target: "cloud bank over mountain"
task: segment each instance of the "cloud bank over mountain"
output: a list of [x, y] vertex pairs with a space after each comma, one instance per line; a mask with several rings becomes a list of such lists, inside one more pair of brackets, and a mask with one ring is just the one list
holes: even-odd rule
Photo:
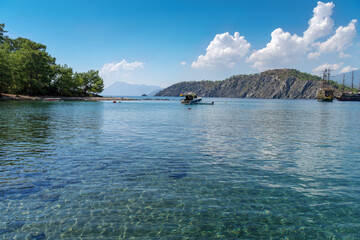
[[117, 81], [110, 86], [104, 89], [104, 90], [101, 95], [110, 96], [139, 96], [143, 94], [150, 95], [155, 93], [160, 90], [162, 90], [160, 86], [147, 85], [143, 84], [131, 84], [124, 82]]
[[143, 69], [145, 64], [144, 62], [134, 61], [136, 62], [127, 62], [124, 58], [122, 61], [118, 62], [108, 63], [104, 64], [102, 68], [99, 72], [100, 76], [104, 79], [105, 87], [108, 87], [117, 81], [121, 79], [127, 79], [134, 71], [139, 69]]

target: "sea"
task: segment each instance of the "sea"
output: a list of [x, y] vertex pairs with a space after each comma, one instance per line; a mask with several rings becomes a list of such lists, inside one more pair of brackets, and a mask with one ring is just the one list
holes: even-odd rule
[[335, 102], [331, 103], [303, 100], [207, 98], [208, 102], [214, 101], [214, 105], [182, 105], [178, 98], [153, 100], [88, 102], [68, 102], [0, 101], [0, 239], [244, 239], [360, 239], [360, 102]]

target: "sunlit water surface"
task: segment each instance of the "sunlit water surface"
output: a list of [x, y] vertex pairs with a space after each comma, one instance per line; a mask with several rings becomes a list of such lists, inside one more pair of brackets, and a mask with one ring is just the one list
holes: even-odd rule
[[182, 106], [178, 100], [162, 101], [140, 101], [116, 103], [108, 102], [0, 102], [0, 239], [116, 239], [120, 238], [151, 239], [211, 239], [215, 238], [232, 239], [286, 238], [293, 239], [323, 239], [328, 238], [359, 239], [360, 219], [360, 103], [343, 102], [321, 103], [311, 100], [209, 99], [216, 102], [214, 106]]

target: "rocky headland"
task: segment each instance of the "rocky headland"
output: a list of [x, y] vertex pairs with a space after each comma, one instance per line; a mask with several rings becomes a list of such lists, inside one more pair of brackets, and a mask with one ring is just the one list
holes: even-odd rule
[[[257, 98], [280, 99], [315, 99], [317, 91], [322, 85], [322, 79], [319, 77], [293, 69], [276, 69], [274, 70], [269, 70], [258, 74], [246, 75], [236, 75], [221, 81], [209, 81], [205, 80], [201, 81], [181, 82], [170, 86], [157, 93], [156, 96], [178, 96], [183, 93], [188, 92], [196, 92], [199, 96], [208, 97], [246, 98]], [[335, 94], [340, 94], [339, 86], [336, 82], [330, 81], [331, 85], [334, 89]]]

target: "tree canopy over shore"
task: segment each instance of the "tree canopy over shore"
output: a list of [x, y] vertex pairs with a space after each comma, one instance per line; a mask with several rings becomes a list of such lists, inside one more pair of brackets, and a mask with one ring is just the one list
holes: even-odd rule
[[5, 35], [7, 31], [4, 30], [6, 24], [0, 24], [0, 93], [21, 94], [33, 96], [42, 96], [46, 95], [57, 96], [92, 96], [102, 92], [104, 87], [103, 79], [99, 75], [99, 71], [91, 70], [81, 73], [74, 72], [72, 68], [65, 65], [56, 64], [56, 59], [46, 52], [46, 46], [40, 43], [34, 42], [28, 39], [19, 37], [14, 40]]

